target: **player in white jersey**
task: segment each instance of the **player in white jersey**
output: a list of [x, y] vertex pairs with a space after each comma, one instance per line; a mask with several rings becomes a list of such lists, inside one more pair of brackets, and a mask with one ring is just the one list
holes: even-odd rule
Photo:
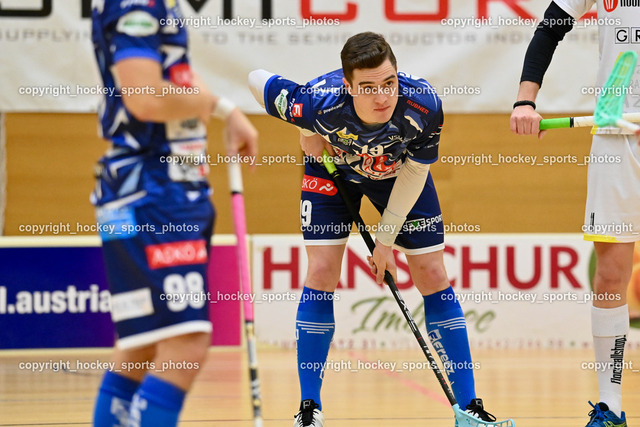
[[[591, 314], [592, 330], [596, 360], [604, 369], [598, 372], [599, 403], [592, 405], [588, 427], [627, 427], [625, 414], [622, 410], [622, 371], [626, 338], [629, 328], [629, 311], [626, 299], [628, 285], [631, 277], [634, 243], [640, 239], [640, 150], [639, 142], [625, 130], [618, 128], [596, 128], [594, 134], [591, 150], [592, 159], [605, 155], [621, 159], [620, 163], [590, 162], [588, 169], [588, 187], [584, 230], [584, 239], [594, 242], [597, 262], [593, 284], [595, 295]], [[540, 138], [545, 133], [539, 131], [540, 116], [535, 110], [535, 100], [557, 44], [572, 27], [574, 23], [596, 4], [599, 23], [599, 31], [600, 61], [596, 85], [603, 87], [619, 54], [629, 50], [640, 51], [640, 5], [634, 0], [555, 0], [546, 10], [544, 19], [538, 27], [526, 53], [518, 96], [511, 117], [511, 130], [518, 135], [538, 134]], [[640, 85], [640, 76], [636, 69], [625, 102], [624, 113], [640, 112], [640, 97], [634, 92]]]

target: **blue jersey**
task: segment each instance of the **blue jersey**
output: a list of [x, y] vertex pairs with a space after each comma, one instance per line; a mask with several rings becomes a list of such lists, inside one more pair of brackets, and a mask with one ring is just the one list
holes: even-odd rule
[[443, 119], [441, 101], [427, 81], [398, 72], [399, 90], [398, 102], [390, 120], [382, 126], [373, 127], [365, 125], [356, 114], [352, 97], [348, 92], [342, 80], [344, 76], [342, 70], [337, 70], [314, 79], [303, 86], [277, 75], [270, 78], [264, 88], [264, 102], [267, 113], [302, 128], [319, 134], [329, 141], [338, 157], [336, 164], [348, 180], [361, 183], [364, 178], [377, 180], [395, 177], [407, 157], [418, 162], [429, 164], [437, 161], [439, 140]]
[[92, 202], [99, 206], [115, 201], [133, 204], [142, 204], [149, 201], [187, 195], [193, 201], [208, 196], [206, 150], [206, 127], [197, 118], [163, 123], [143, 122], [135, 118], [124, 105], [121, 95], [126, 91], [144, 92], [160, 97], [167, 93], [155, 93], [157, 89], [152, 87], [121, 87], [112, 74], [112, 67], [121, 60], [132, 58], [144, 58], [156, 61], [161, 65], [164, 79], [172, 83], [171, 89], [177, 92], [189, 93], [199, 89], [191, 87], [191, 74], [187, 52], [187, 35], [185, 27], [175, 24], [182, 15], [175, 0], [94, 0], [92, 35], [96, 56], [106, 95], [99, 110], [101, 135], [112, 142], [112, 147], [101, 160], [97, 173], [98, 183], [92, 195]]

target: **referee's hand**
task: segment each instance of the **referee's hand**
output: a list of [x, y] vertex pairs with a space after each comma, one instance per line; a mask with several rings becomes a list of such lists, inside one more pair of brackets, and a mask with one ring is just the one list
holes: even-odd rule
[[518, 135], [537, 135], [540, 140], [545, 135], [547, 131], [539, 131], [539, 124], [542, 118], [541, 115], [536, 112], [534, 108], [528, 105], [522, 105], [513, 109], [510, 119], [510, 127], [512, 132]]

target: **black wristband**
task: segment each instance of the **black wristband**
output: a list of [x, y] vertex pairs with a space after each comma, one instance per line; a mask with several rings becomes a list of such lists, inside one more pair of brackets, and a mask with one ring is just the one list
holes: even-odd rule
[[519, 106], [523, 106], [526, 105], [533, 107], [534, 111], [536, 109], [536, 105], [535, 102], [528, 100], [522, 100], [514, 103], [513, 106], [514, 109]]

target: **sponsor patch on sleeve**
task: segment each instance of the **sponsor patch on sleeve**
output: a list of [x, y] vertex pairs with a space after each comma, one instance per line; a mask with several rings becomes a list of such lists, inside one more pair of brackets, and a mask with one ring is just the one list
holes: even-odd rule
[[119, 32], [134, 37], [145, 37], [153, 35], [157, 33], [159, 28], [159, 21], [149, 13], [141, 10], [137, 10], [124, 14], [119, 20], [115, 29]]

